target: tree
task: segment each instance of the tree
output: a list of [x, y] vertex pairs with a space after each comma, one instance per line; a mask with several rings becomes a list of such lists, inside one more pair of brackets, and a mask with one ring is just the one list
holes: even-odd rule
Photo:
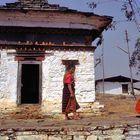
[[131, 64], [130, 62], [131, 66], [137, 67], [136, 68], [138, 69], [137, 74], [140, 74], [140, 38], [138, 38], [136, 42], [134, 52], [132, 53], [131, 60]]
[[[140, 32], [140, 25], [139, 21], [140, 17], [140, 9], [136, 1], [137, 0], [124, 0], [123, 2], [120, 0], [110, 0], [109, 2], [114, 2], [112, 1], [118, 2], [122, 2], [122, 4], [121, 11], [124, 12], [126, 19], [126, 21], [129, 21], [134, 22], [136, 27], [139, 32]], [[94, 0], [93, 0], [94, 2], [87, 3], [90, 9], [91, 8], [93, 10], [99, 6], [97, 5], [101, 5], [100, 4], [108, 2], [108, 1], [99, 1], [101, 2]], [[120, 22], [123, 22], [121, 21], [113, 21], [109, 26], [108, 28], [115, 29], [115, 25]]]
[[[137, 3], [136, 0], [125, 0], [122, 2], [121, 0], [111, 0], [108, 2], [114, 1], [119, 2], [121, 1], [122, 3], [121, 11], [124, 12], [126, 18], [126, 23], [127, 22], [134, 22], [137, 29], [140, 34], [140, 8]], [[132, 53], [130, 65], [138, 69], [137, 74], [140, 74], [140, 38], [138, 38], [136, 42], [134, 52]], [[98, 5], [104, 2], [104, 3], [108, 1], [99, 1], [101, 2], [94, 0], [93, 1], [95, 2], [92, 2], [88, 3], [89, 7], [94, 10]], [[125, 20], [120, 20], [122, 21], [114, 21], [106, 28], [109, 29], [114, 29], [114, 30], [116, 29], [116, 25], [120, 22], [125, 21]], [[97, 43], [97, 46], [101, 44], [102, 44], [102, 40], [101, 37]]]

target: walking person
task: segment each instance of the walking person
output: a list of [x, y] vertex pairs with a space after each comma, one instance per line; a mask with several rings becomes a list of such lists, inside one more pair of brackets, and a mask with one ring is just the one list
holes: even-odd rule
[[75, 87], [74, 78], [75, 66], [71, 65], [69, 65], [66, 67], [66, 71], [64, 75], [63, 81], [64, 85], [63, 89], [62, 104], [62, 112], [65, 116], [65, 119], [68, 120], [71, 118], [68, 115], [69, 113], [73, 113], [73, 115], [72, 119], [79, 119], [79, 117], [76, 111], [76, 110], [80, 108], [79, 104], [77, 102], [75, 94]]

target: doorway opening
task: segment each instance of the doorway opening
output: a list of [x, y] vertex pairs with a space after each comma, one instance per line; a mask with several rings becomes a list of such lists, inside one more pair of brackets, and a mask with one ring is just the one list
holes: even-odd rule
[[41, 101], [41, 72], [40, 74], [41, 68], [41, 64], [35, 63], [36, 62], [29, 63], [31, 62], [25, 63], [27, 62], [21, 62], [19, 65], [19, 74], [18, 91], [18, 104], [39, 104]]
[[128, 84], [122, 84], [122, 93], [128, 93]]

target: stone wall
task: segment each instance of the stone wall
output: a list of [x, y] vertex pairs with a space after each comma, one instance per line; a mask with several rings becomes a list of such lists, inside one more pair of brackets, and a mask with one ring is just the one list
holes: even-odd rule
[[[16, 107], [16, 103], [17, 93], [16, 95], [17, 87], [17, 76], [18, 64], [19, 63], [14, 60], [14, 56], [10, 54], [7, 53], [10, 51], [6, 50], [0, 50], [0, 57], [1, 55], [0, 60], [0, 102], [1, 106], [0, 107], [1, 116], [2, 118], [2, 113], [4, 112], [6, 112], [4, 113], [9, 112], [9, 113], [15, 111]], [[12, 50], [9, 52], [14, 52], [14, 50]]]
[[23, 130], [10, 129], [4, 130], [0, 129], [0, 140], [139, 140], [140, 138], [140, 125], [121, 125], [117, 126], [97, 126], [85, 128], [84, 127], [78, 128], [55, 128], [37, 129], [31, 130], [27, 130], [21, 129]]
[[[42, 111], [47, 112], [51, 110], [55, 112], [61, 112], [62, 91], [63, 87], [63, 76], [65, 71], [65, 67], [62, 63], [62, 60], [79, 60], [79, 65], [76, 65], [75, 78], [75, 82], [76, 96], [79, 103], [85, 103], [94, 102], [95, 98], [95, 86], [94, 81], [95, 83], [94, 70], [94, 61], [93, 52], [89, 52], [77, 51], [73, 52], [75, 51], [48, 51], [45, 53], [52, 54], [45, 57], [47, 58], [43, 61], [43, 73], [42, 78], [43, 76], [42, 89], [42, 96], [43, 100]], [[50, 105], [50, 107], [45, 108], [47, 107], [49, 103]]]
[[[45, 59], [42, 63], [42, 111], [45, 112], [52, 111], [57, 112], [61, 112], [62, 88], [63, 90], [63, 76], [65, 71], [65, 67], [62, 63], [62, 60], [78, 60], [80, 65], [76, 65], [75, 80], [76, 96], [79, 103], [85, 103], [94, 102], [95, 98], [95, 87], [94, 80], [95, 82], [94, 71], [94, 61], [93, 52], [91, 51], [46, 51], [46, 54]], [[14, 50], [1, 50], [0, 67], [0, 101], [3, 106], [12, 108], [13, 105], [14, 109], [16, 107], [17, 97], [17, 84], [18, 66], [18, 62], [14, 60], [14, 55], [10, 52], [14, 52]]]
[[[15, 60], [13, 55], [8, 53], [9, 51], [4, 50], [2, 52], [1, 50], [0, 66], [0, 99], [4, 98], [7, 99], [15, 100], [16, 98], [17, 82], [17, 74], [18, 66], [18, 62], [16, 61]], [[10, 52], [12, 52], [15, 50], [11, 50]]]

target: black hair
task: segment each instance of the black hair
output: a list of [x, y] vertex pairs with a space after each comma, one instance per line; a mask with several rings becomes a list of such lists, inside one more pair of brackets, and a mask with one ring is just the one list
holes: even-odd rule
[[66, 66], [66, 71], [71, 70], [69, 69], [73, 68], [75, 69], [75, 65], [71, 64], [67, 65]]

